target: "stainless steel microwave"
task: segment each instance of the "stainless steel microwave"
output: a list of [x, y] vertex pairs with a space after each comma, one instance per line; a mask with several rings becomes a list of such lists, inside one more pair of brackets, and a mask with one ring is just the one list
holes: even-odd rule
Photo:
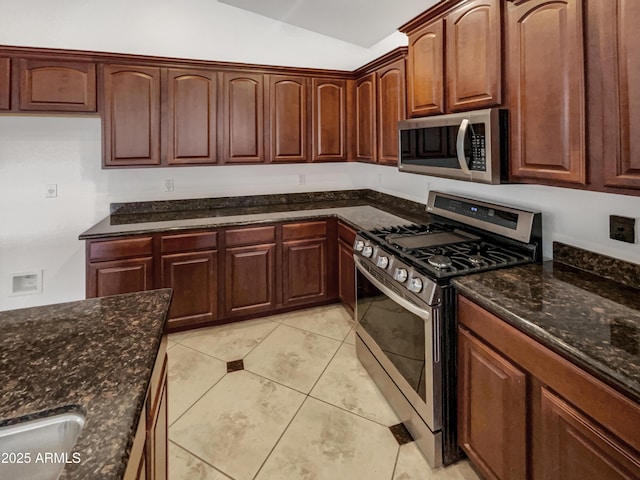
[[399, 152], [398, 169], [402, 171], [483, 183], [496, 184], [507, 178], [508, 147], [507, 142], [507, 110], [489, 109], [412, 119], [399, 122]]

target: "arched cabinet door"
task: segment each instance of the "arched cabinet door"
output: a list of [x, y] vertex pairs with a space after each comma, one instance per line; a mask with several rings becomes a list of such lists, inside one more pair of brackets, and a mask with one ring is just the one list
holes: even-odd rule
[[308, 90], [308, 79], [304, 77], [277, 75], [271, 75], [268, 82], [269, 88], [269, 95], [268, 124], [267, 131], [269, 141], [268, 146], [269, 161], [274, 163], [291, 162], [304, 162], [309, 160], [309, 151]]
[[313, 102], [312, 138], [313, 146], [313, 152], [312, 161], [343, 161], [347, 159], [346, 138], [346, 80], [319, 79], [315, 78], [312, 80]]
[[105, 65], [103, 69], [103, 107], [104, 111], [103, 122], [103, 133], [104, 167], [160, 165], [160, 68], [148, 67]]
[[217, 72], [208, 71], [169, 69], [167, 73], [167, 113], [165, 117], [166, 121], [163, 137], [167, 145], [167, 164], [171, 165], [194, 164], [213, 164], [217, 163], [218, 91]]
[[378, 145], [377, 149], [378, 163], [392, 165], [396, 165], [398, 160], [398, 121], [406, 118], [405, 101], [405, 60], [401, 59], [385, 67], [377, 73], [378, 109], [377, 126], [378, 136]]
[[444, 74], [444, 40], [443, 19], [438, 19], [410, 34], [407, 61], [407, 90], [408, 114], [412, 117], [417, 117], [445, 113], [443, 80]]
[[510, 91], [509, 106], [511, 154], [510, 158], [511, 176], [517, 179], [529, 179], [584, 184], [586, 180], [585, 143], [585, 72], [583, 26], [583, 0], [531, 0], [507, 3], [507, 26], [509, 34], [508, 86]]
[[376, 150], [376, 74], [372, 73], [359, 79], [355, 83], [355, 106], [354, 117], [355, 127], [354, 150], [355, 161], [375, 162], [377, 157]]
[[223, 148], [222, 163], [261, 163], [265, 162], [264, 147], [264, 106], [263, 75], [234, 72], [223, 73], [223, 135], [222, 142]]

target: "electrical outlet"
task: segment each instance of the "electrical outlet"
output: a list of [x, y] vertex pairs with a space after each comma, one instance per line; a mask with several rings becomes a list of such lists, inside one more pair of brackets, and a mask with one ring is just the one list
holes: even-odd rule
[[172, 179], [168, 179], [164, 181], [164, 188], [166, 192], [170, 192], [174, 191], [174, 180]]
[[58, 193], [57, 184], [47, 184], [45, 188], [45, 198], [56, 198]]
[[636, 219], [634, 218], [625, 217], [614, 215], [610, 215], [610, 238], [612, 239], [629, 243], [636, 243], [636, 238], [635, 229]]
[[298, 174], [298, 185], [305, 185], [306, 183], [306, 175], [304, 174]]

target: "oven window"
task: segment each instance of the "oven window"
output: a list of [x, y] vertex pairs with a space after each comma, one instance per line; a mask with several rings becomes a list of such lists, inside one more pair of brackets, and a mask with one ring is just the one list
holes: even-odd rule
[[364, 276], [358, 272], [357, 312], [360, 325], [369, 334], [400, 373], [422, 399], [426, 401], [425, 384], [425, 321], [419, 317], [406, 310], [391, 300], [372, 284]]

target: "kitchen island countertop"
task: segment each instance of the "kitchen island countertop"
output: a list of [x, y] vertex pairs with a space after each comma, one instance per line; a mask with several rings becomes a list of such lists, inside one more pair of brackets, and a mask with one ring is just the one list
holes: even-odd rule
[[0, 426], [69, 410], [79, 410], [87, 416], [73, 451], [80, 455], [80, 463], [67, 463], [60, 479], [119, 479], [123, 476], [164, 330], [171, 297], [170, 288], [144, 292], [0, 312], [0, 369], [3, 379], [0, 389]]

